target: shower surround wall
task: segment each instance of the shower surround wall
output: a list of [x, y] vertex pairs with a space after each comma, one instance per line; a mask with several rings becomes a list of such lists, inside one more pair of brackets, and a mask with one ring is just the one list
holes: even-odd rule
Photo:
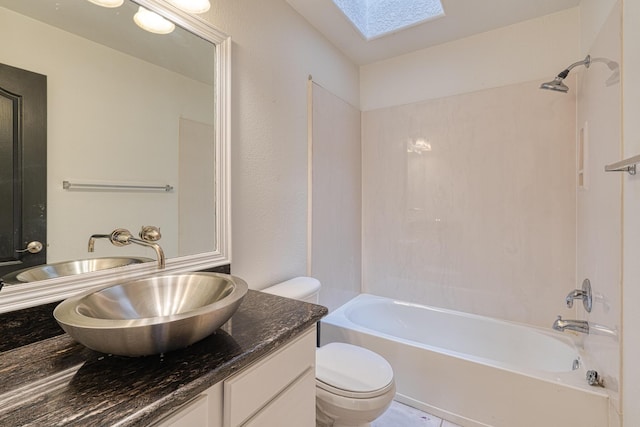
[[[575, 154], [575, 90], [565, 95], [538, 90], [539, 80], [364, 112], [362, 117], [363, 197], [363, 292], [547, 327], [564, 308], [566, 292], [575, 287], [576, 237]], [[570, 76], [566, 83], [575, 89], [575, 80]]]

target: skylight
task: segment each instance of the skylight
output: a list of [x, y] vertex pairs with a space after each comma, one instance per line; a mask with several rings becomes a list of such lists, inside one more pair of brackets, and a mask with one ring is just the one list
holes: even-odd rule
[[445, 14], [440, 0], [332, 0], [336, 5], [354, 25], [367, 41], [423, 22], [441, 17]]

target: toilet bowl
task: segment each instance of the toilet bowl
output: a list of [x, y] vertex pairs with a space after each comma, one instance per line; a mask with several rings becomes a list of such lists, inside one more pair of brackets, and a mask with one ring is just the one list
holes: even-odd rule
[[379, 355], [367, 349], [344, 343], [330, 343], [316, 350], [316, 404], [318, 425], [326, 425], [335, 427], [350, 426], [368, 426], [388, 408], [395, 394], [395, 383], [392, 369], [388, 362]]
[[[383, 357], [367, 349], [346, 343], [330, 343], [316, 349], [316, 421], [318, 427], [367, 427], [388, 408], [395, 394], [395, 383], [391, 366]], [[264, 292], [317, 304], [320, 283], [317, 279], [306, 277], [298, 277], [261, 290]]]

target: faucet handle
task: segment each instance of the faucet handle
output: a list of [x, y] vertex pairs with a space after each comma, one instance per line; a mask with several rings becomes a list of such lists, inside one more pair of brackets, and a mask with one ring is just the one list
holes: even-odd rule
[[588, 278], [583, 281], [581, 289], [576, 289], [570, 292], [566, 297], [565, 301], [568, 308], [573, 308], [573, 299], [582, 299], [584, 307], [587, 312], [591, 312], [592, 306], [592, 292], [590, 282]]
[[572, 308], [573, 306], [573, 301], [577, 296], [577, 292], [581, 292], [577, 290], [574, 291], [570, 292], [565, 299], [567, 309], [568, 308]]
[[153, 242], [160, 240], [161, 238], [160, 228], [155, 226], [142, 226], [141, 230], [139, 233], [140, 238], [143, 240]]
[[127, 229], [119, 228], [113, 231], [110, 235], [110, 240], [113, 245], [121, 247], [131, 244], [130, 240], [132, 237], [132, 235]]
[[593, 301], [591, 284], [590, 283], [590, 279], [586, 278], [583, 281], [582, 286], [582, 290], [584, 294], [583, 299], [583, 305], [586, 311], [590, 313], [592, 309], [592, 301]]

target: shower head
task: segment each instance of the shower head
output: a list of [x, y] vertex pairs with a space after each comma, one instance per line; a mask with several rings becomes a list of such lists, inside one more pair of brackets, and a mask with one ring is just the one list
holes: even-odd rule
[[541, 89], [545, 89], [562, 92], [568, 92], [569, 89], [570, 88], [563, 83], [563, 78], [559, 77], [557, 77], [552, 81], [543, 83], [540, 87]]
[[591, 58], [590, 55], [587, 55], [584, 60], [573, 63], [555, 77], [553, 81], [548, 82], [541, 84], [540, 89], [546, 89], [565, 93], [570, 89], [565, 85], [563, 81], [568, 75], [571, 70], [577, 66], [583, 65], [588, 69], [591, 62]]

